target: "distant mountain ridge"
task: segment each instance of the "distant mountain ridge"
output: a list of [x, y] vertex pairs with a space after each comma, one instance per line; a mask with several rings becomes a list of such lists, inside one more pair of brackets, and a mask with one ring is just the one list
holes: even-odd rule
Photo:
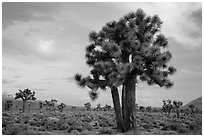
[[181, 109], [189, 109], [189, 105], [191, 105], [191, 104], [195, 106], [197, 108], [202, 111], [202, 97], [198, 97], [200, 98], [197, 98], [194, 100], [183, 106]]

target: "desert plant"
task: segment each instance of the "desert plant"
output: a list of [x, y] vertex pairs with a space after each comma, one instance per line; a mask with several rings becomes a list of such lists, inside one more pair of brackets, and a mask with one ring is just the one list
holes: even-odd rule
[[180, 108], [183, 104], [183, 102], [179, 101], [173, 101], [174, 108], [176, 109], [177, 118], [179, 118], [179, 110]]
[[152, 111], [152, 107], [151, 106], [147, 106], [146, 109], [147, 112], [151, 112]]
[[191, 103], [188, 107], [190, 108], [190, 111], [193, 116], [194, 114], [194, 110], [195, 106], [192, 104]]
[[88, 102], [84, 104], [84, 108], [85, 107], [87, 111], [91, 110], [91, 104], [92, 103]]
[[97, 104], [96, 111], [97, 109], [97, 111], [102, 109], [101, 106], [101, 104]]
[[55, 110], [55, 104], [59, 101], [55, 99], [51, 99], [51, 104], [50, 104], [53, 110]]
[[[170, 52], [167, 49], [168, 42], [164, 35], [162, 34], [160, 30], [162, 22], [157, 15], [151, 16], [146, 15], [143, 10], [139, 9], [135, 12], [132, 12], [126, 15], [117, 21], [113, 21], [108, 23], [103, 27], [101, 31], [97, 32], [91, 32], [89, 36], [90, 42], [86, 49], [86, 55], [87, 63], [91, 68], [89, 76], [83, 77], [79, 74], [74, 75], [78, 85], [82, 87], [86, 86], [90, 88], [94, 94], [90, 94], [96, 98], [98, 88], [105, 90], [107, 87], [111, 89], [111, 92], [115, 111], [118, 130], [123, 131], [127, 131], [136, 128], [136, 120], [134, 115], [135, 111], [135, 94], [136, 84], [141, 81], [146, 82], [150, 85], [156, 84], [162, 87], [170, 88], [173, 84], [168, 78], [168, 75], [172, 75], [176, 70], [175, 68], [167, 64], [170, 60], [172, 56]], [[121, 109], [119, 96], [118, 89], [122, 84], [122, 111]]]
[[144, 106], [140, 106], [139, 109], [139, 111], [144, 112], [145, 108]]
[[55, 110], [55, 104], [56, 104], [58, 100], [54, 99], [49, 100], [51, 101], [45, 100], [44, 106], [45, 105], [46, 106], [46, 110], [52, 110], [50, 109]]
[[6, 111], [10, 111], [10, 109], [13, 105], [13, 101], [11, 100], [6, 100], [5, 104], [4, 105], [4, 110]]
[[40, 100], [39, 104], [39, 108], [40, 112], [42, 112], [43, 104]]
[[24, 89], [23, 91], [21, 90], [18, 91], [20, 92], [15, 94], [15, 99], [20, 99], [18, 98], [22, 99], [23, 103], [22, 112], [26, 111], [25, 110], [25, 105], [28, 100], [36, 100], [36, 97], [34, 97], [35, 95], [35, 91], [31, 91], [30, 89]]
[[103, 108], [104, 111], [110, 111], [111, 110], [111, 106], [109, 105], [105, 105]]
[[61, 113], [66, 106], [66, 104], [62, 103], [59, 105], [58, 104], [58, 108]]
[[171, 104], [172, 101], [168, 99], [169, 100], [163, 100], [163, 102], [162, 111], [168, 113], [170, 115], [171, 112], [173, 108], [172, 102]]

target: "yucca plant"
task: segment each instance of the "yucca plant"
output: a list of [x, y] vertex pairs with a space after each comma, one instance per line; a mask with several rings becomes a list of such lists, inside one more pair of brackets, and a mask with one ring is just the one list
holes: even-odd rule
[[88, 102], [84, 104], [84, 106], [88, 112], [89, 111], [91, 110], [91, 104], [92, 103]]
[[177, 118], [179, 118], [180, 117], [179, 112], [180, 107], [183, 105], [183, 102], [179, 101], [175, 101], [177, 100], [173, 101], [173, 105], [176, 110]]
[[23, 91], [21, 90], [18, 91], [20, 92], [15, 94], [15, 99], [22, 99], [23, 103], [22, 112], [26, 111], [25, 110], [25, 106], [27, 101], [30, 100], [36, 100], [36, 97], [34, 97], [35, 95], [35, 91], [31, 91], [30, 89], [24, 89]]
[[[168, 76], [173, 74], [177, 70], [172, 66], [168, 65], [168, 63], [172, 57], [172, 55], [168, 50], [168, 40], [161, 32], [161, 28], [162, 22], [158, 15], [150, 16], [146, 15], [143, 10], [139, 9], [135, 12], [131, 12], [118, 20], [110, 22], [103, 26], [99, 32], [92, 31], [89, 35], [90, 44], [86, 48], [86, 62], [90, 67], [90, 75], [84, 77], [80, 74], [75, 74], [75, 79], [80, 87], [87, 87], [91, 89], [90, 94], [93, 99], [97, 98], [99, 88], [103, 90], [110, 88], [115, 111], [118, 130], [123, 132], [136, 128], [135, 107], [135, 95], [136, 85], [140, 82], [147, 82], [150, 86], [155, 84], [161, 87], [169, 88], [174, 84], [168, 78]], [[120, 105], [118, 90], [118, 86], [122, 86], [122, 105]]]
[[62, 103], [59, 105], [58, 104], [58, 108], [60, 112], [64, 112], [63, 111], [66, 106], [66, 104]]

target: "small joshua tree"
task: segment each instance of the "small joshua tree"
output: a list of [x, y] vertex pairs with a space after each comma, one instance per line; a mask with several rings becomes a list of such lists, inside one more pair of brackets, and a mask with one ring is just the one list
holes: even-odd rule
[[147, 106], [146, 109], [147, 112], [151, 112], [152, 111], [152, 107], [151, 106]]
[[6, 100], [5, 105], [4, 103], [5, 108], [4, 109], [5, 111], [9, 111], [10, 109], [13, 105], [13, 104], [12, 100]]
[[97, 110], [101, 110], [101, 104], [97, 104], [96, 110], [99, 111]]
[[111, 106], [109, 105], [105, 105], [103, 108], [104, 111], [108, 111], [111, 110]]
[[141, 106], [140, 105], [139, 110], [143, 112], [145, 109], [145, 107], [143, 106]]
[[178, 119], [179, 117], [179, 110], [180, 108], [183, 104], [183, 102], [179, 101], [173, 101], [174, 108], [176, 109], [177, 117]]
[[89, 102], [85, 103], [84, 105], [87, 111], [89, 111], [91, 108], [91, 103]]
[[56, 109], [54, 108], [56, 103], [57, 103], [58, 100], [54, 99], [51, 99], [51, 101], [45, 100], [46, 110], [50, 109], [49, 110], [52, 108], [52, 110]]
[[45, 100], [44, 104], [42, 104], [46, 106], [46, 110], [48, 110], [50, 107], [49, 103], [50, 105], [50, 101], [46, 100]]
[[173, 107], [174, 106], [170, 103], [173, 101], [169, 100], [163, 100], [163, 104], [162, 109], [163, 112], [168, 112], [169, 116], [171, 112], [171, 111]]
[[66, 106], [66, 104], [62, 103], [59, 105], [58, 104], [58, 108], [60, 112], [64, 112], [63, 111]]
[[54, 111], [55, 108], [55, 104], [59, 101], [55, 99], [51, 99], [51, 104], [50, 104]]
[[35, 91], [31, 91], [30, 89], [24, 89], [23, 91], [21, 90], [18, 91], [20, 92], [15, 94], [15, 99], [22, 99], [23, 103], [22, 112], [24, 112], [25, 111], [25, 107], [26, 101], [31, 100], [36, 100], [36, 97], [34, 97], [35, 95]]

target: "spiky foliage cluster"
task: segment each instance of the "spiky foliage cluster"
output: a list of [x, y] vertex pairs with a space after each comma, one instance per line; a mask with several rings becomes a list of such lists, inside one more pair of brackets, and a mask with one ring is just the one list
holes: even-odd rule
[[152, 107], [151, 106], [147, 106], [146, 109], [147, 112], [151, 112], [152, 111]]
[[59, 105], [58, 106], [59, 111], [61, 111], [62, 112], [66, 106], [66, 104], [62, 103]]
[[145, 109], [145, 107], [143, 106], [141, 106], [140, 105], [139, 110], [143, 112]]
[[111, 110], [111, 106], [106, 104], [103, 108], [104, 111], [110, 111]]
[[46, 106], [46, 109], [51, 109], [51, 107], [54, 111], [55, 104], [59, 101], [55, 99], [51, 99], [50, 101], [46, 100], [45, 101], [44, 105]]
[[91, 108], [91, 104], [92, 103], [88, 102], [84, 104], [84, 106], [88, 112]]
[[162, 109], [163, 112], [168, 112], [170, 114], [173, 108], [172, 101], [168, 99], [169, 100], [163, 100], [163, 104]]
[[173, 103], [174, 107], [177, 109], [179, 109], [183, 104], [183, 102], [174, 100]]
[[174, 67], [167, 64], [170, 60], [172, 56], [170, 52], [167, 50], [168, 44], [167, 38], [160, 32], [161, 28], [162, 22], [157, 15], [151, 16], [147, 16], [140, 8], [136, 12], [132, 12], [126, 15], [122, 18], [117, 21], [113, 21], [108, 23], [98, 32], [92, 31], [89, 36], [90, 44], [86, 48], [86, 62], [91, 68], [90, 75], [82, 78], [80, 74], [75, 74], [75, 79], [79, 86], [83, 87], [87, 86], [96, 93], [97, 88], [105, 89], [108, 87], [113, 86], [117, 87], [125, 82], [128, 75], [136, 75], [136, 80], [146, 82], [150, 85], [156, 84], [162, 87], [170, 88], [173, 84], [168, 78], [168, 76], [173, 74], [176, 70]]
[[5, 111], [9, 111], [10, 109], [13, 105], [13, 104], [12, 100], [6, 100], [5, 104], [4, 105], [4, 109]]
[[20, 92], [15, 94], [15, 99], [19, 99], [19, 98], [23, 100], [23, 101], [30, 100], [36, 100], [36, 97], [34, 97], [35, 95], [35, 91], [31, 91], [30, 89], [24, 89], [23, 91], [21, 90], [18, 91]]

